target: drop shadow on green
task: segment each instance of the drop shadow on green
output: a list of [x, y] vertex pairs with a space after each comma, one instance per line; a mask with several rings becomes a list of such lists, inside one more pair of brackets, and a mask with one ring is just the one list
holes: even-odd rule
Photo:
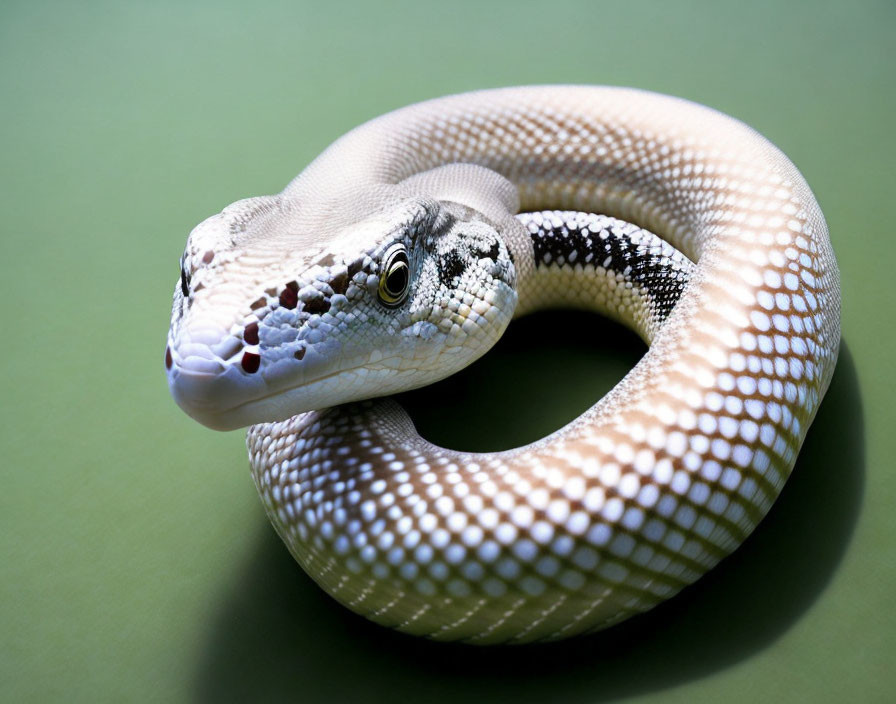
[[[241, 701], [366, 702], [401, 700], [458, 701], [481, 697], [488, 701], [601, 701], [653, 691], [703, 677], [739, 661], [771, 644], [794, 624], [825, 589], [848, 546], [861, 506], [864, 487], [865, 442], [862, 404], [854, 362], [845, 343], [832, 384], [801, 451], [794, 473], [767, 518], [739, 550], [690, 588], [651, 611], [599, 634], [550, 645], [483, 648], [432, 642], [395, 633], [365, 621], [331, 600], [299, 569], [270, 528], [261, 529], [257, 552], [250, 556], [222, 603], [199, 658], [194, 695], [201, 702]], [[643, 344], [623, 327], [588, 314], [556, 313], [517, 320], [492, 352], [460, 375], [401, 397], [424, 437], [461, 449], [491, 450], [531, 441], [572, 419], [621, 378], [643, 353]]]

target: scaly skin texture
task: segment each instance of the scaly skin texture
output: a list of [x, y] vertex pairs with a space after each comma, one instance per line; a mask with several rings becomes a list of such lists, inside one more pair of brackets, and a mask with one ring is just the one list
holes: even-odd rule
[[[743, 124], [703, 107], [668, 97], [627, 89], [559, 86], [494, 90], [449, 97], [401, 109], [360, 127], [336, 142], [279, 195], [235, 205], [191, 234], [169, 334], [169, 378], [175, 398], [190, 413], [215, 428], [262, 421], [248, 432], [252, 473], [273, 523], [297, 560], [325, 590], [354, 610], [382, 624], [434, 638], [486, 643], [557, 639], [602, 628], [650, 608], [700, 577], [744, 540], [767, 512], [785, 482], [833, 372], [839, 341], [839, 276], [821, 211], [797, 169], [776, 148]], [[429, 383], [467, 364], [496, 341], [510, 317], [555, 304], [595, 308], [632, 324], [651, 345], [643, 359], [604, 399], [567, 426], [533, 445], [498, 453], [462, 453], [435, 447], [418, 436], [404, 412], [389, 400], [310, 410]], [[591, 227], [581, 236], [512, 215], [518, 210], [560, 208], [615, 216], [652, 230], [697, 263], [692, 270], [674, 250], [660, 256], [636, 245], [621, 261], [598, 261]], [[408, 251], [412, 275], [407, 301], [388, 313], [376, 307], [375, 283], [383, 278], [387, 244]], [[288, 281], [304, 296], [292, 313]], [[633, 231], [609, 237], [640, 241], [652, 236]], [[284, 251], [303, 252], [303, 261], [282, 263]], [[545, 215], [570, 222], [587, 216]]]

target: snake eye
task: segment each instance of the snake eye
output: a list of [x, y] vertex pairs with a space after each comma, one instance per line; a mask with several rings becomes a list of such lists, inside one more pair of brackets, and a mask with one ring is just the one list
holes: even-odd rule
[[403, 245], [395, 244], [387, 250], [383, 258], [384, 264], [378, 287], [378, 298], [386, 307], [396, 307], [404, 301], [408, 294], [410, 278], [407, 253]]

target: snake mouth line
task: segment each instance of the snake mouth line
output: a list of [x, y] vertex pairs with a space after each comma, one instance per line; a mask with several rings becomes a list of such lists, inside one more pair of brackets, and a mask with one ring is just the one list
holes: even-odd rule
[[[363, 368], [362, 364], [357, 366], [333, 372], [320, 377], [309, 383], [305, 383], [297, 384], [272, 391], [266, 394], [245, 400], [237, 404], [224, 409], [221, 413], [226, 413], [233, 412], [252, 404], [262, 402], [280, 395], [290, 393], [304, 387], [312, 387], [320, 383], [344, 373], [358, 370]], [[307, 412], [305, 411], [299, 411], [296, 413]]]
[[[189, 415], [202, 424], [216, 430], [232, 430], [258, 423], [283, 421], [297, 414], [335, 405], [321, 387], [330, 384], [342, 374], [356, 372], [365, 366], [356, 365], [343, 369], [335, 370], [311, 380], [278, 388], [269, 387], [262, 393], [245, 397], [245, 392], [253, 390], [246, 385], [247, 380], [231, 373], [215, 374], [205, 371], [176, 368], [169, 378], [171, 392], [179, 406]], [[240, 401], [230, 404], [225, 403], [229, 399], [242, 397]]]

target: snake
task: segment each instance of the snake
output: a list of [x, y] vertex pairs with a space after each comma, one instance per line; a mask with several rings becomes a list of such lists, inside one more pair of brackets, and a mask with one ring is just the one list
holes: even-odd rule
[[[770, 509], [787, 479], [833, 374], [840, 341], [840, 277], [822, 210], [796, 166], [771, 142], [738, 120], [687, 100], [630, 88], [556, 85], [483, 90], [424, 101], [370, 120], [336, 140], [278, 194], [240, 200], [193, 228], [181, 259], [164, 359], [169, 388], [179, 407], [202, 424], [221, 431], [245, 427], [251, 472], [266, 512], [289, 551], [316, 583], [340, 603], [376, 623], [425, 638], [483, 644], [552, 641], [604, 629], [667, 600], [707, 572], [744, 542]], [[532, 444], [497, 452], [454, 451], [426, 441], [391, 394], [431, 384], [464, 368], [490, 349], [515, 317], [556, 307], [589, 310], [620, 320], [648, 343], [645, 354], [612, 390], [573, 421]], [[538, 330], [548, 341], [560, 332], [547, 321]]]

